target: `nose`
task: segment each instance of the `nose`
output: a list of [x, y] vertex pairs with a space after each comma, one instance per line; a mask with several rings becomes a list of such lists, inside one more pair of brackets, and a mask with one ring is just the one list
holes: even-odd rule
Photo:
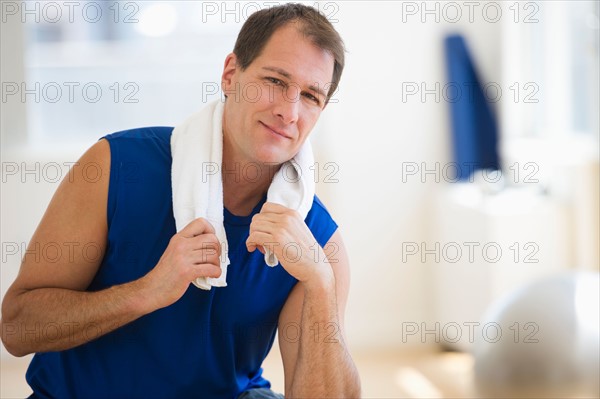
[[300, 97], [300, 89], [295, 87], [291, 86], [282, 91], [281, 97], [276, 100], [275, 106], [273, 109], [274, 114], [286, 125], [296, 123], [299, 115]]

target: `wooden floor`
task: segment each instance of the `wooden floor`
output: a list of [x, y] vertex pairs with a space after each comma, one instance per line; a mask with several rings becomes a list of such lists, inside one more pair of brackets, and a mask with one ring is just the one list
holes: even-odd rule
[[[421, 353], [409, 354], [397, 351], [375, 352], [352, 353], [360, 373], [364, 398], [479, 398], [474, 389], [472, 373], [473, 359], [469, 354], [451, 352]], [[31, 392], [25, 381], [24, 376], [30, 357], [18, 359], [14, 358], [0, 362], [0, 398], [26, 398]], [[283, 370], [276, 346], [264, 363], [264, 376], [271, 381], [274, 391], [283, 392]], [[585, 398], [597, 396], [581, 395], [565, 395], [569, 397]], [[539, 394], [527, 397], [540, 397]], [[524, 397], [519, 394], [512, 397]]]
[[[421, 353], [409, 354], [402, 352], [387, 351], [383, 352], [353, 353], [354, 360], [359, 370], [361, 378], [363, 398], [477, 398], [472, 389], [472, 367], [473, 361], [471, 355], [456, 353]], [[264, 363], [264, 374], [272, 383], [274, 390], [283, 392], [283, 371], [278, 351], [273, 350]]]
[[[445, 398], [476, 397], [470, 393], [470, 380], [472, 361], [469, 355], [452, 353], [444, 354], [415, 354], [409, 355], [402, 353], [388, 352], [384, 353], [358, 353], [353, 355], [361, 376], [364, 398]], [[14, 358], [1, 363], [0, 384], [0, 398], [22, 398], [32, 393], [24, 380], [24, 376], [30, 357], [18, 359]], [[279, 392], [283, 392], [283, 370], [278, 351], [274, 350], [268, 357], [264, 364], [264, 376], [272, 382], [273, 389]]]

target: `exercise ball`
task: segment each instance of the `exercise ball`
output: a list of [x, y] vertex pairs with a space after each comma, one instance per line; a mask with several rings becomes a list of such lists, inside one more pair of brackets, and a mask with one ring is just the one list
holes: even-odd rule
[[475, 389], [481, 397], [598, 397], [600, 393], [600, 317], [600, 274], [593, 272], [573, 272], [546, 277], [509, 293], [493, 303], [485, 313], [480, 325], [481, 334], [476, 334], [473, 348]]

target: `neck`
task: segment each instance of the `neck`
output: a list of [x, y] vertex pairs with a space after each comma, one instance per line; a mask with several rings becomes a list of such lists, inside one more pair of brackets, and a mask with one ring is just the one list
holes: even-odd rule
[[223, 158], [221, 171], [223, 183], [224, 206], [233, 214], [239, 216], [247, 216], [264, 196], [267, 192], [274, 176], [279, 169], [279, 165], [265, 164], [253, 161], [236, 156], [232, 150], [230, 145], [224, 139], [223, 152]]

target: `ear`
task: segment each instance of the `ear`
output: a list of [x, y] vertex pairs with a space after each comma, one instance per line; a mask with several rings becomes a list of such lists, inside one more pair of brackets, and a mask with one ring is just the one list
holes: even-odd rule
[[221, 88], [224, 93], [227, 93], [231, 91], [234, 84], [234, 77], [237, 70], [237, 58], [234, 53], [230, 53], [225, 60], [224, 66], [221, 83]]

